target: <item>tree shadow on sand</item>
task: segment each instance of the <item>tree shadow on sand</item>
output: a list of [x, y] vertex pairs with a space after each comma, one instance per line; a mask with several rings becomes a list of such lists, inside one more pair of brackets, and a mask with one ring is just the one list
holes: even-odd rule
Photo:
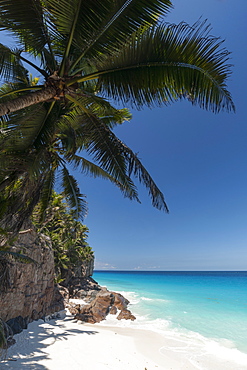
[[[6, 358], [4, 361], [0, 361], [0, 369], [16, 369], [20, 370], [24, 369], [29, 370], [47, 370], [49, 368], [39, 363], [43, 360], [51, 360], [49, 353], [46, 352], [46, 348], [61, 340], [65, 341], [69, 339], [69, 337], [76, 335], [79, 341], [81, 335], [94, 335], [98, 333], [97, 331], [87, 330], [82, 323], [78, 324], [70, 317], [66, 316], [63, 320], [59, 319], [54, 319], [47, 322], [41, 321], [29, 324], [28, 329], [19, 334], [14, 337], [17, 343], [8, 349]], [[64, 323], [70, 320], [70, 329]], [[71, 328], [74, 324], [75, 328]]]

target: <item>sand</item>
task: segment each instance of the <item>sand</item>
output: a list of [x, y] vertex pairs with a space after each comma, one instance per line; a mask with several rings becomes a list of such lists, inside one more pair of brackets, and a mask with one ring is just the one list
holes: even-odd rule
[[186, 370], [217, 370], [223, 369], [238, 370], [247, 369], [244, 364], [237, 365], [221, 358], [209, 357], [200, 361], [200, 353], [197, 357], [192, 354], [191, 358], [184, 356], [183, 352], [173, 345], [172, 340], [152, 331], [127, 327], [106, 326], [101, 324], [93, 325], [77, 322], [68, 314], [62, 319], [52, 319], [46, 322], [40, 320], [29, 324], [28, 329], [15, 336], [16, 344], [9, 348], [6, 360], [0, 363], [0, 369], [53, 370], [147, 370]]
[[106, 369], [119, 370], [145, 369], [149, 370], [172, 369], [180, 369], [179, 365], [176, 361], [169, 359], [159, 353], [158, 343], [161, 339], [159, 335], [153, 332], [144, 330], [114, 327], [108, 327], [77, 322], [69, 315], [62, 320], [57, 319], [45, 322], [41, 320], [29, 324], [28, 329], [15, 336], [16, 344], [9, 349], [7, 355], [7, 360], [0, 365], [0, 368], [18, 369], [53, 370], [71, 370], [102, 370]]

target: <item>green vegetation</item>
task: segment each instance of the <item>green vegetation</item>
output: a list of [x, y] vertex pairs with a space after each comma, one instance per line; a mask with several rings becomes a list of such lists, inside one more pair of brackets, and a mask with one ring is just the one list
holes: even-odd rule
[[[133, 151], [117, 138], [113, 132], [114, 127], [131, 118], [127, 109], [117, 109], [109, 102], [114, 102], [139, 108], [166, 105], [182, 98], [214, 112], [235, 110], [232, 100], [226, 86], [226, 81], [229, 75], [228, 52], [222, 47], [220, 39], [210, 36], [208, 25], [203, 22], [190, 26], [182, 22], [178, 25], [161, 24], [159, 19], [172, 8], [170, 0], [100, 1], [60, 0], [8, 0], [0, 2], [0, 18], [1, 30], [7, 31], [17, 41], [14, 49], [0, 43], [0, 78], [5, 81], [0, 90], [0, 226], [13, 233], [18, 231], [32, 213], [36, 204], [40, 201], [40, 211], [43, 216], [51, 198], [55, 181], [60, 181], [69, 206], [73, 208], [77, 218], [86, 214], [86, 203], [75, 178], [68, 171], [70, 165], [84, 174], [107, 179], [114, 183], [126, 197], [139, 201], [134, 178], [145, 185], [150, 195], [154, 207], [168, 211], [164, 196]], [[31, 76], [29, 68], [36, 71], [39, 78]]]
[[40, 221], [40, 203], [36, 208], [33, 214], [33, 222], [39, 231], [50, 237], [54, 253], [56, 276], [56, 281], [60, 282], [73, 273], [76, 269], [81, 267], [82, 261], [90, 261], [94, 256], [92, 249], [87, 242], [88, 228], [75, 218], [74, 211], [69, 208], [64, 199], [63, 195], [53, 192], [52, 197], [47, 209], [44, 221]]

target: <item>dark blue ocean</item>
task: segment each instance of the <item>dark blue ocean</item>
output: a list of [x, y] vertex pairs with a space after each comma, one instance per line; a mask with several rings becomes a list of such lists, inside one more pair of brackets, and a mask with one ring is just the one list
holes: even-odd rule
[[214, 351], [221, 351], [224, 355], [224, 349], [233, 356], [242, 356], [242, 363], [246, 357], [246, 369], [247, 366], [247, 272], [173, 272], [143, 271], [95, 271], [93, 277], [99, 284], [105, 286], [110, 290], [121, 292], [130, 300], [130, 309], [137, 317], [136, 322], [121, 325], [134, 325], [156, 331], [163, 332], [167, 335], [183, 342], [183, 346], [200, 346], [200, 343]]

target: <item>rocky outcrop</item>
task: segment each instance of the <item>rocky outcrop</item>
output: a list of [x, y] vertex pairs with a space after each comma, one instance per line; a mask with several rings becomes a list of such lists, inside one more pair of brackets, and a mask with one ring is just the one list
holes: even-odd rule
[[7, 278], [5, 275], [5, 284], [0, 285], [5, 288], [0, 291], [0, 317], [5, 321], [15, 318], [22, 317], [25, 322], [29, 322], [33, 320], [38, 319], [50, 313], [63, 309], [64, 305], [62, 297], [58, 289], [54, 285], [54, 259], [50, 239], [41, 234], [39, 236], [34, 230], [30, 229], [25, 232], [21, 232], [11, 251], [21, 253], [33, 259], [36, 263], [24, 263], [16, 261], [10, 262], [5, 266], [7, 273]]
[[[18, 333], [27, 327], [29, 322], [42, 318], [62, 310], [67, 306], [76, 319], [90, 323], [97, 323], [105, 319], [108, 314], [118, 314], [117, 318], [134, 320], [135, 318], [127, 308], [129, 301], [122, 296], [121, 294], [109, 291], [105, 288], [98, 285], [98, 283], [89, 276], [93, 273], [93, 256], [90, 262], [79, 263], [71, 276], [59, 285], [54, 285], [54, 260], [52, 247], [50, 239], [42, 234], [37, 234], [31, 227], [23, 232], [20, 232], [18, 238], [11, 249], [11, 252], [21, 253], [35, 261], [31, 263], [23, 263], [16, 260], [12, 260], [0, 259], [0, 318], [7, 323], [7, 327], [11, 334], [7, 340], [7, 343], [11, 343], [12, 335]], [[73, 304], [69, 302], [69, 298], [76, 298], [83, 299], [86, 304]]]
[[90, 277], [72, 277], [68, 283], [66, 285], [63, 281], [61, 284], [64, 288], [67, 288], [69, 295], [70, 298], [75, 298], [82, 299], [88, 302], [95, 298], [96, 294], [102, 289], [95, 280]]
[[108, 314], [117, 314], [119, 311], [118, 319], [126, 319], [135, 320], [135, 318], [127, 308], [129, 301], [125, 298], [119, 293], [109, 291], [105, 288], [99, 286], [91, 277], [86, 279], [80, 279], [74, 280], [75, 285], [69, 287], [70, 297], [83, 299], [86, 304], [79, 304], [67, 303], [67, 306], [71, 314], [75, 316], [75, 319], [85, 322], [92, 323], [97, 323], [105, 319]]

